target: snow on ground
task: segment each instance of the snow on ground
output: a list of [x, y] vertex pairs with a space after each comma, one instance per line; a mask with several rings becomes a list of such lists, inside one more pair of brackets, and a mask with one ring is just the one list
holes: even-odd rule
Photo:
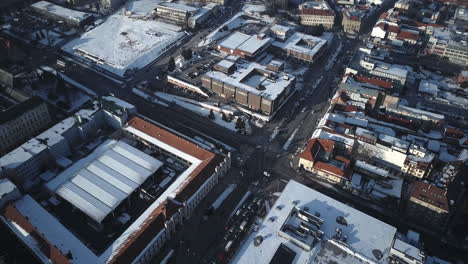
[[147, 93], [139, 89], [133, 87], [132, 92], [135, 94], [141, 97], [150, 102], [159, 104], [166, 107], [169, 107], [169, 105], [163, 102], [158, 100], [152, 96], [147, 94]]
[[132, 1], [128, 1], [125, 5], [125, 11], [129, 11], [133, 14], [142, 15], [147, 15], [154, 11], [155, 7], [160, 3], [165, 1], [161, 0], [134, 0]]
[[275, 127], [274, 130], [270, 136], [269, 141], [273, 141], [275, 139], [279, 132], [279, 125]]
[[329, 60], [326, 66], [325, 65], [325, 70], [327, 71], [331, 69], [335, 63], [336, 59], [336, 58], [341, 51], [342, 47], [342, 44], [340, 43], [338, 48], [336, 49], [334, 54], [333, 55]]
[[[202, 116], [208, 117], [210, 113], [210, 109], [204, 107], [199, 104], [195, 104], [190, 102], [185, 99], [181, 99], [181, 97], [176, 96], [159, 92], [156, 92], [155, 95], [160, 98], [174, 103], [186, 109], [198, 114]], [[232, 120], [231, 122], [227, 122], [222, 119], [222, 113], [213, 111], [215, 119], [209, 119], [218, 125], [226, 128], [233, 131], [238, 131], [235, 127], [236, 121]]]
[[[202, 40], [198, 43], [198, 47], [209, 46], [212, 42], [217, 41], [226, 36], [232, 33], [236, 29], [248, 24], [257, 23], [261, 22], [255, 18], [250, 19], [246, 19], [247, 14], [243, 12], [239, 12], [229, 20], [223, 24], [213, 31]], [[263, 16], [261, 21], [265, 21], [269, 23], [275, 22], [271, 19], [263, 19], [268, 16]], [[223, 30], [226, 26], [228, 30]]]
[[294, 131], [290, 136], [283, 146], [283, 150], [286, 151], [287, 151], [291, 144], [295, 136], [299, 129], [299, 127], [294, 130]]
[[92, 30], [87, 32], [80, 37], [66, 44], [62, 49], [68, 53], [77, 55], [97, 63], [98, 66], [113, 73], [123, 77], [127, 70], [139, 69], [144, 67], [162, 55], [187, 35], [177, 26], [158, 21], [146, 19], [133, 18], [125, 15], [123, 9], [113, 15], [107, 18], [105, 22]]
[[[229, 20], [216, 29], [208, 35], [207, 35], [205, 39], [199, 42], [198, 46], [200, 47], [209, 45], [212, 42], [218, 40], [227, 35], [233, 30], [245, 24], [243, 19], [242, 17], [243, 13], [238, 13]], [[224, 27], [228, 27], [229, 31], [222, 31], [220, 30]]]

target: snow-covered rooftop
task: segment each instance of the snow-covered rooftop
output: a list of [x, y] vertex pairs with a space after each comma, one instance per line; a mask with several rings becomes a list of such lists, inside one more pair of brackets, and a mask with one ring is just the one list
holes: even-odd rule
[[389, 172], [386, 170], [370, 164], [364, 161], [358, 160], [355, 162], [355, 166], [364, 170], [368, 172], [385, 178], [389, 176]]
[[421, 80], [419, 85], [418, 90], [420, 92], [428, 93], [434, 96], [438, 96], [437, 95], [439, 91], [438, 86], [435, 84], [426, 80]]
[[122, 77], [127, 70], [139, 69], [147, 65], [161, 56], [177, 43], [181, 39], [187, 34], [180, 29], [180, 27], [155, 20], [137, 18], [133, 18], [125, 15], [121, 11], [107, 18], [104, 23], [67, 44], [62, 49], [69, 53], [81, 56], [92, 61], [96, 62], [98, 66]]
[[83, 12], [73, 10], [45, 1], [40, 1], [31, 5], [31, 7], [45, 11], [60, 17], [78, 22], [78, 23], [86, 19], [91, 16], [91, 14]]
[[289, 28], [289, 27], [277, 24], [276, 24], [270, 27], [270, 29], [271, 31], [276, 32], [287, 32], [291, 30], [291, 28]]
[[174, 10], [176, 11], [189, 12], [195, 13], [198, 9], [198, 8], [181, 3], [165, 2], [161, 3], [155, 8], [157, 8], [161, 7]]
[[[218, 71], [211, 71], [206, 73], [206, 76], [223, 82], [242, 89], [251, 93], [256, 94], [270, 100], [274, 100], [280, 94], [295, 80], [295, 76], [280, 72], [274, 77], [274, 81], [269, 79], [262, 74], [254, 72], [257, 70], [261, 70], [262, 72], [266, 72], [276, 74], [266, 69], [266, 67], [255, 62], [246, 62], [240, 63], [240, 62], [236, 64], [238, 69], [233, 73], [229, 75]], [[259, 84], [263, 86], [264, 90], [256, 89]]]
[[408, 75], [408, 70], [402, 68], [391, 64], [383, 63], [378, 63], [374, 69], [370, 72], [372, 73], [372, 71], [376, 71], [385, 73], [391, 76], [397, 76], [397, 77], [406, 79]]
[[274, 41], [272, 45], [282, 49], [289, 50], [305, 54], [312, 56], [318, 52], [323, 46], [327, 44], [327, 40], [317, 37], [297, 32], [295, 32], [283, 42], [279, 41]]
[[11, 192], [16, 189], [16, 187], [9, 179], [3, 178], [5, 179], [0, 179], [0, 200], [4, 197], [2, 196]]
[[[332, 259], [336, 263], [387, 263], [390, 249], [397, 229], [391, 226], [301, 184], [291, 180], [287, 185], [256, 233], [252, 233], [246, 240], [233, 260], [233, 263], [254, 264], [269, 263], [281, 244], [289, 248], [295, 255], [293, 263], [315, 263], [319, 258], [323, 261]], [[322, 242], [315, 243], [310, 251], [305, 250], [295, 244], [289, 239], [279, 234], [294, 207], [302, 209], [308, 208], [308, 213], [319, 217], [323, 222], [320, 229], [324, 234]], [[336, 235], [337, 228], [341, 229], [342, 235], [347, 236], [346, 243], [332, 238]], [[255, 246], [254, 239], [258, 236], [263, 236], [262, 244]], [[340, 217], [345, 221], [346, 225], [337, 223]], [[381, 258], [375, 257], [381, 253]]]
[[222, 60], [216, 64], [222, 67], [227, 69], [235, 65], [235, 63], [229, 60], [225, 59]]
[[264, 47], [272, 42], [272, 39], [268, 37], [260, 38], [256, 35], [250, 35], [240, 32], [236, 31], [219, 43], [219, 46], [233, 50], [236, 49], [252, 54], [253, 54]]
[[[29, 195], [25, 195], [22, 199], [15, 202], [15, 207], [23, 216], [27, 217], [28, 221], [52, 244], [56, 246], [64, 254], [70, 251], [73, 255], [73, 263], [98, 263], [96, 255], [89, 249], [54, 217], [49, 213]], [[11, 222], [17, 229], [21, 229], [24, 236], [22, 239], [33, 249], [37, 248], [37, 243], [26, 230], [23, 230], [20, 226], [13, 222]]]
[[393, 247], [393, 249], [398, 251], [414, 259], [415, 260], [419, 261], [419, 263], [423, 263], [424, 261], [424, 256], [421, 251], [416, 247], [404, 241], [397, 238], [394, 242]]
[[328, 131], [322, 129], [319, 129], [315, 130], [312, 136], [312, 138], [316, 138], [332, 140], [338, 142], [342, 143], [348, 146], [353, 146], [355, 141], [354, 139], [346, 137], [346, 136], [336, 133], [332, 133]]
[[0, 158], [0, 167], [3, 171], [3, 169], [12, 169], [16, 168], [24, 162], [30, 159], [39, 153], [45, 150], [47, 147], [36, 139], [33, 138], [14, 150], [6, 154]]
[[48, 183], [47, 187], [72, 204], [97, 222], [100, 222], [162, 165], [162, 162], [138, 150], [122, 141], [108, 140], [85, 158], [77, 162]]

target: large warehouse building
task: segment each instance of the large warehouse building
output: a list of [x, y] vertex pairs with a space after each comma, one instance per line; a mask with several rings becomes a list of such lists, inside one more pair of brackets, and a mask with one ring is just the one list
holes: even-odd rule
[[271, 209], [257, 232], [252, 232], [247, 238], [232, 262], [245, 264], [282, 263], [280, 264], [299, 263], [371, 264], [384, 263], [423, 263], [424, 255], [420, 250], [404, 241], [402, 237], [397, 235], [396, 228], [303, 185], [291, 180], [287, 185], [276, 202]]
[[149, 263], [163, 245], [175, 232], [175, 226], [187, 220], [207, 193], [217, 184], [219, 177], [226, 173], [230, 166], [230, 155], [215, 154], [203, 148], [176, 132], [171, 132], [158, 125], [135, 116], [127, 123], [107, 137], [91, 151], [56, 175], [50, 176], [46, 182], [42, 181], [35, 186], [40, 192], [32, 192], [18, 198], [17, 188], [9, 188], [12, 193], [2, 194], [3, 213], [0, 218], [5, 225], [44, 263]]

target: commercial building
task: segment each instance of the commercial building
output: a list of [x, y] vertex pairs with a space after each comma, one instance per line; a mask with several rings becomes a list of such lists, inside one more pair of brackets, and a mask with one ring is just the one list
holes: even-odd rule
[[400, 86], [404, 86], [406, 83], [409, 73], [409, 72], [406, 68], [378, 61], [373, 59], [369, 57], [366, 57], [360, 60], [360, 65], [364, 68], [368, 70], [371, 75], [373, 75], [386, 78], [397, 81]]
[[71, 26], [81, 27], [92, 22], [94, 17], [91, 14], [79, 11], [72, 10], [49, 2], [44, 1], [40, 1], [31, 5], [31, 8], [36, 12], [47, 17], [48, 17], [57, 21], [62, 21]]
[[74, 55], [79, 59], [93, 64], [104, 72], [118, 79], [134, 74], [138, 70], [143, 68], [155, 60], [166, 54], [173, 48], [181, 44], [182, 39], [186, 37], [187, 33], [183, 31], [180, 27], [160, 21], [139, 16], [135, 17], [126, 15], [125, 12], [116, 12], [105, 19], [103, 23], [63, 46], [61, 49], [70, 54]]
[[294, 181], [289, 182], [265, 218], [258, 231], [250, 234], [233, 259], [233, 263], [253, 264], [282, 263], [335, 263], [339, 264], [362, 263], [388, 263], [390, 251], [396, 235], [396, 228], [378, 220], [342, 203]]
[[314, 63], [325, 51], [329, 40], [297, 32], [295, 32], [289, 36], [286, 40], [282, 41], [274, 41], [271, 46], [271, 50], [278, 55], [293, 58], [298, 62], [302, 62], [308, 64]]
[[19, 145], [23, 143], [32, 136], [36, 135], [47, 127], [51, 121], [46, 103], [38, 97], [33, 97], [10, 108], [4, 111], [0, 112], [0, 155], [3, 155], [15, 148]]
[[236, 31], [220, 42], [216, 47], [220, 51], [230, 55], [238, 56], [242, 58], [246, 58], [251, 59], [255, 57], [262, 52], [267, 49], [274, 40], [264, 34], [254, 35], [248, 35], [244, 33]]
[[410, 197], [408, 201], [406, 211], [408, 216], [418, 220], [416, 221], [440, 230], [444, 229], [447, 223], [449, 211], [449, 207], [446, 190], [441, 189], [428, 183], [420, 182], [418, 181], [413, 183]]
[[235, 62], [225, 59], [215, 65], [215, 70], [207, 72], [201, 79], [203, 87], [207, 88], [222, 97], [232, 100], [253, 110], [261, 112], [267, 115], [271, 115], [276, 111], [295, 89], [295, 76], [281, 71], [276, 71], [277, 67], [277, 61], [272, 62], [274, 65], [267, 66], [252, 62], [241, 61]]
[[286, 26], [278, 25], [280, 24], [276, 24], [272, 26], [271, 25], [270, 30], [271, 34], [275, 37], [275, 39], [282, 41], [286, 40], [293, 32], [294, 31], [290, 28]]
[[84, 141], [97, 135], [103, 130], [109, 128], [116, 128], [125, 123], [129, 115], [136, 113], [136, 108], [133, 106], [113, 97], [103, 97], [99, 101], [95, 101], [87, 105], [72, 116], [65, 119], [11, 151], [4, 155], [0, 159], [0, 176], [8, 178], [23, 189], [28, 189], [34, 182], [38, 180], [37, 176], [56, 166], [61, 167], [68, 167], [70, 161], [69, 157], [75, 152], [78, 152], [78, 149]]
[[458, 36], [454, 33], [449, 31], [446, 29], [434, 28], [433, 32], [426, 44], [426, 50], [427, 54], [432, 54], [440, 57], [444, 57], [448, 58], [450, 62], [458, 64], [464, 66], [468, 66], [468, 48], [466, 42], [462, 36]]
[[158, 17], [176, 24], [184, 26], [188, 25], [188, 21], [190, 17], [197, 13], [200, 9], [180, 3], [164, 2], [159, 4], [155, 8], [156, 14]]
[[335, 19], [335, 13], [330, 7], [326, 1], [322, 0], [316, 1], [309, 1], [304, 3], [299, 6], [300, 22], [302, 25], [311, 26], [323, 25], [327, 29], [333, 28]]
[[211, 190], [230, 167], [230, 155], [223, 156], [210, 152], [176, 132], [170, 131], [152, 122], [134, 117], [101, 143], [97, 147], [42, 185], [43, 192], [39, 195], [32, 192], [5, 206], [0, 219], [37, 257], [43, 263], [72, 263], [79, 264], [98, 263], [150, 263], [165, 243], [176, 231], [176, 226], [186, 221], [207, 193]]

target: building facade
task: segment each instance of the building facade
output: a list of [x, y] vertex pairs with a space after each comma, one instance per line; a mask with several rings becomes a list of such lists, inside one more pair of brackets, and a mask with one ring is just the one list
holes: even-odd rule
[[403, 173], [408, 176], [413, 177], [420, 179], [428, 177], [431, 171], [432, 171], [433, 165], [434, 155], [430, 154], [427, 154], [423, 157], [419, 157], [414, 155], [410, 155], [405, 159], [403, 167], [401, 169], [402, 173]]
[[344, 32], [350, 34], [356, 34], [360, 32], [361, 26], [361, 17], [357, 15], [355, 15], [349, 12], [345, 12], [343, 15], [342, 23], [343, 29]]
[[450, 62], [461, 65], [466, 66], [468, 65], [468, 47], [464, 44], [453, 41], [442, 40], [437, 38], [438, 37], [431, 36], [428, 41], [426, 46], [426, 50], [427, 54], [432, 54], [441, 57], [447, 58]]
[[300, 21], [302, 25], [309, 26], [314, 26], [323, 25], [324, 29], [329, 29], [333, 28], [335, 20], [335, 14], [326, 1], [311, 1], [303, 3], [299, 7], [300, 17]]
[[184, 25], [182, 26], [188, 25], [188, 21], [191, 16], [197, 13], [198, 9], [184, 4], [172, 3], [166, 2], [168, 3], [162, 3], [156, 6], [155, 10], [157, 16], [163, 19], [171, 22], [178, 25]]
[[46, 103], [39, 98], [33, 97], [7, 110], [0, 113], [0, 118], [1, 122], [0, 129], [0, 155], [3, 155], [25, 142], [25, 140], [37, 134], [47, 127], [51, 120]]
[[[215, 67], [216, 71], [209, 72], [202, 76], [202, 86], [207, 89], [228, 100], [232, 100], [253, 110], [261, 112], [267, 115], [271, 115], [276, 111], [295, 89], [295, 77], [282, 72], [277, 72], [269, 70], [265, 66], [254, 63], [246, 63], [238, 65], [233, 65], [224, 59]], [[233, 72], [231, 68], [236, 66], [237, 70]], [[223, 70], [222, 67], [228, 67]]]
[[406, 211], [407, 215], [429, 226], [442, 230], [444, 229], [447, 223], [449, 212], [448, 200], [446, 195], [446, 191], [430, 184], [422, 182], [415, 182], [412, 187], [411, 195], [407, 205]]

